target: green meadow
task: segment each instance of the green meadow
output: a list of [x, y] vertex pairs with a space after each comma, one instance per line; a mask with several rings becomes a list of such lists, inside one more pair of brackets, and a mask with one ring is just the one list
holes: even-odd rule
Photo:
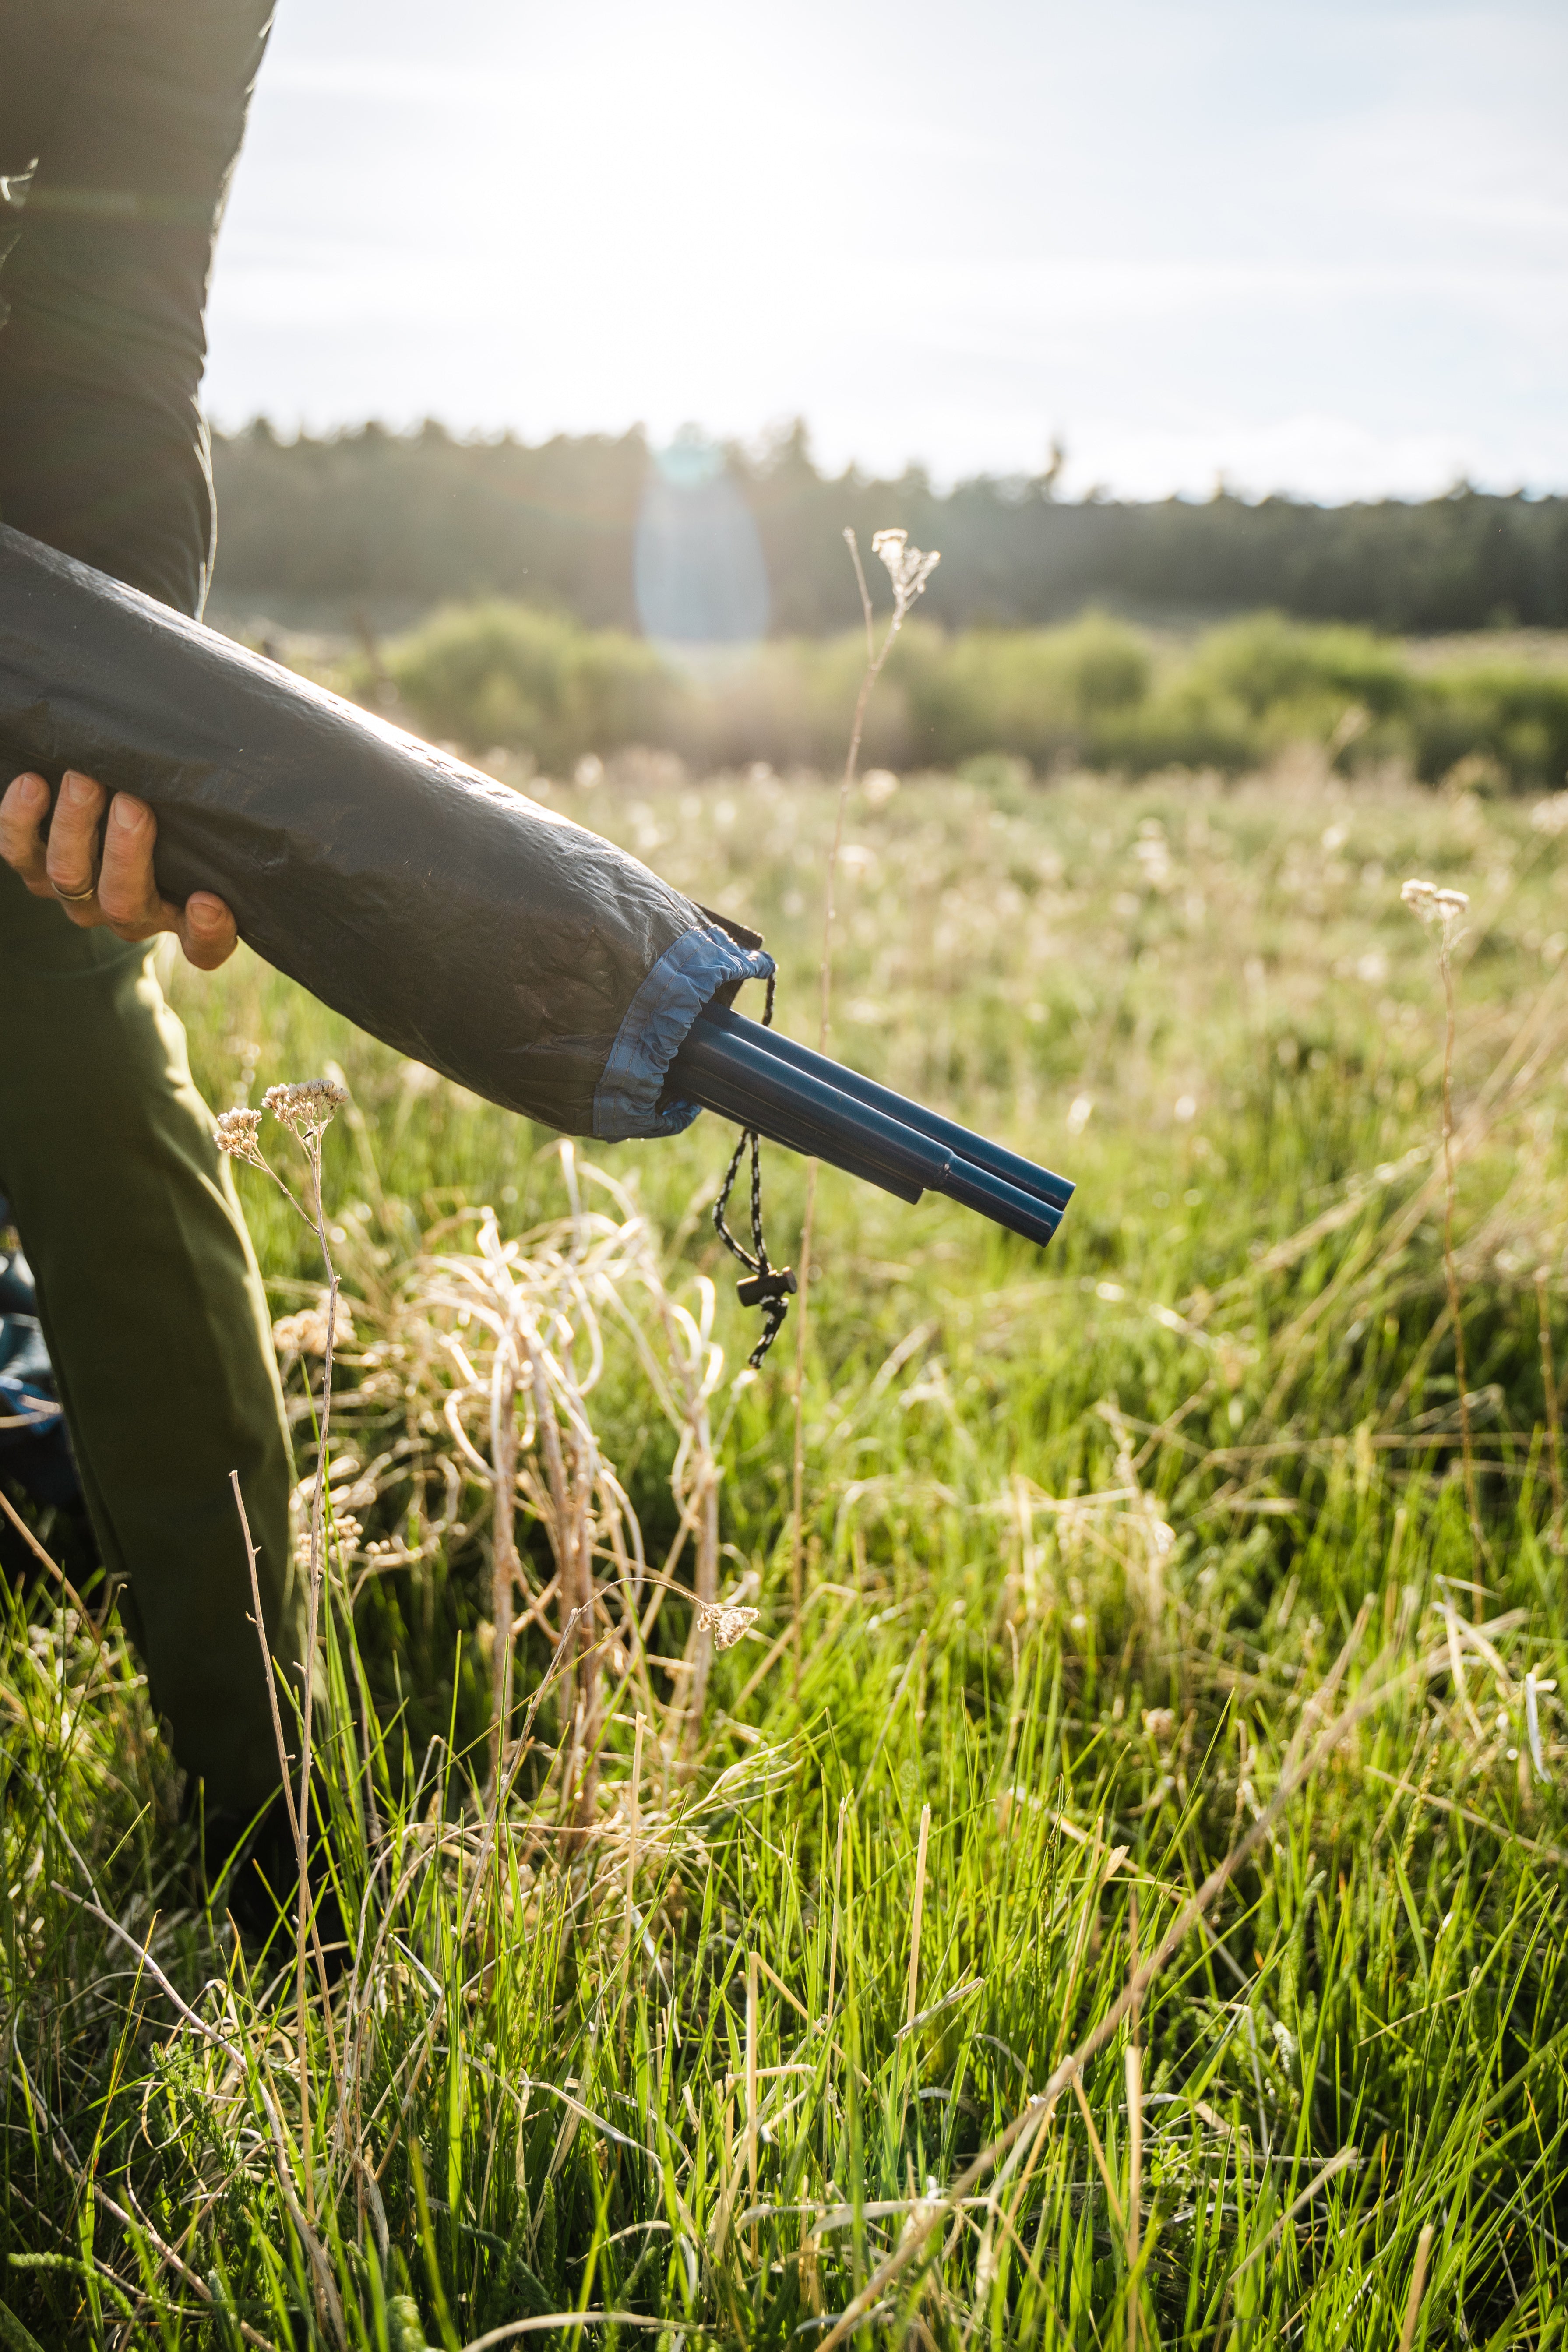
[[[710, 1213], [733, 1138], [710, 1116], [673, 1142], [570, 1150], [385, 1051], [251, 960], [169, 982], [214, 1108], [257, 1102], [271, 1082], [341, 1072], [352, 1097], [325, 1138], [329, 1241], [343, 1292], [331, 1427], [318, 1872], [347, 1950], [299, 1972], [291, 1916], [265, 1948], [237, 1940], [195, 1872], [177, 1782], [116, 1619], [97, 1633], [47, 1574], [10, 1601], [0, 1674], [0, 1999], [5, 2019], [0, 2344], [25, 2347], [1543, 2347], [1563, 2341], [1568, 2239], [1563, 1373], [1568, 796], [1501, 795], [1536, 756], [1501, 740], [1440, 793], [1401, 779], [1415, 709], [1359, 674], [1322, 690], [1366, 714], [1367, 761], [1246, 735], [1231, 778], [1162, 768], [1117, 782], [1073, 768], [1074, 733], [939, 774], [876, 770], [850, 796], [837, 884], [831, 1051], [1075, 1178], [1078, 1196], [1045, 1254], [931, 1199], [913, 1208], [822, 1172], [803, 1355], [799, 1304], [762, 1370]], [[780, 961], [779, 1021], [813, 1043], [835, 785], [752, 764], [705, 771], [628, 751], [554, 782], [498, 727], [495, 771], [765, 933]], [[325, 1274], [312, 1236], [258, 1173], [241, 1169], [308, 1480], [315, 1465]], [[1409, 877], [1465, 891], [1450, 1054], [1436, 940], [1399, 898]], [[804, 1170], [763, 1148], [769, 1250], [798, 1257]], [[1178, 693], [1156, 668], [1123, 713]]]

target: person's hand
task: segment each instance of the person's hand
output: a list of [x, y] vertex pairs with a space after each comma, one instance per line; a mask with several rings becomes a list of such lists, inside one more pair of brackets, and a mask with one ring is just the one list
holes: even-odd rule
[[[187, 960], [199, 970], [213, 971], [232, 954], [237, 937], [234, 917], [226, 903], [211, 892], [195, 891], [182, 908], [160, 897], [153, 872], [157, 824], [149, 806], [127, 793], [110, 795], [93, 778], [68, 770], [45, 837], [50, 796], [45, 780], [35, 772], [17, 775], [0, 799], [0, 855], [37, 897], [56, 897], [66, 917], [80, 928], [108, 927], [121, 941], [140, 942], [165, 930], [176, 934]], [[107, 803], [100, 862], [97, 832]]]

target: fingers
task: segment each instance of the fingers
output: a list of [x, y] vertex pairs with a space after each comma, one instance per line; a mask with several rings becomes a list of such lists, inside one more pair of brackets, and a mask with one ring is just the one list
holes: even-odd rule
[[[49, 885], [64, 902], [80, 898], [80, 894], [92, 889], [96, 877], [98, 825], [108, 798], [101, 784], [78, 772], [68, 770], [63, 778], [48, 835], [45, 864]], [[66, 904], [66, 911], [76, 922], [92, 924], [98, 918], [90, 898], [77, 905]]]
[[18, 874], [33, 895], [51, 895], [46, 866], [42, 824], [49, 805], [49, 790], [43, 778], [33, 772], [16, 776], [0, 799], [0, 857]]
[[[153, 854], [157, 826], [151, 809], [131, 795], [121, 792], [113, 798], [105, 829], [97, 897], [104, 919], [121, 936], [142, 937], [166, 927], [163, 904], [153, 877]], [[58, 814], [50, 836], [51, 857], [61, 820]], [[62, 785], [62, 806], [67, 787]]]
[[43, 825], [49, 807], [49, 787], [37, 773], [18, 775], [0, 798], [0, 856], [16, 871], [34, 895], [59, 897], [64, 914], [80, 928], [106, 925], [121, 940], [135, 944], [165, 930], [176, 934], [186, 958], [196, 970], [213, 971], [228, 959], [238, 941], [234, 917], [225, 902], [211, 892], [195, 892], [183, 908], [160, 895], [153, 871], [157, 829], [152, 808], [133, 795], [120, 792], [109, 803], [100, 860], [96, 834], [109, 795], [96, 781], [72, 770], [64, 776], [46, 841]]
[[217, 968], [232, 954], [238, 941], [235, 918], [225, 902], [209, 892], [192, 893], [182, 914], [171, 908], [185, 958], [196, 968], [207, 972]]
[[183, 908], [161, 896], [154, 877], [153, 856], [158, 827], [152, 809], [132, 794], [116, 793], [105, 828], [104, 848], [97, 901], [111, 929], [124, 940], [141, 940], [166, 929], [176, 933], [187, 960], [197, 969], [210, 971], [228, 959], [238, 940], [234, 919], [225, 902], [210, 892], [194, 892]]

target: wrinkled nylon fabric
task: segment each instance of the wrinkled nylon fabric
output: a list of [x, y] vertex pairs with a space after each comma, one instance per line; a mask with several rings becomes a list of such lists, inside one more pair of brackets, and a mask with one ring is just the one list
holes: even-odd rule
[[608, 1139], [673, 1133], [691, 1117], [690, 1106], [659, 1107], [668, 1065], [704, 1003], [773, 969], [767, 954], [735, 941], [688, 900], [617, 847], [106, 575], [7, 527], [0, 530], [0, 748], [57, 784], [66, 764], [143, 797], [156, 813], [159, 887], [177, 902], [196, 887], [216, 891], [233, 908], [241, 936], [262, 956], [372, 1034], [496, 1103], [564, 1131]]
[[[737, 956], [744, 962], [744, 977], [765, 978], [774, 969], [767, 953], [744, 948], [711, 926], [683, 933], [653, 967], [628, 1009], [595, 1092], [594, 1133], [603, 1139], [652, 1133], [671, 1134], [683, 1130], [699, 1114], [699, 1106], [675, 1097], [659, 1102], [665, 1075], [700, 1012], [724, 991], [732, 993]], [[655, 1073], [658, 1089], [649, 1103], [649, 1085]], [[646, 1123], [650, 1115], [658, 1122], [653, 1129]]]

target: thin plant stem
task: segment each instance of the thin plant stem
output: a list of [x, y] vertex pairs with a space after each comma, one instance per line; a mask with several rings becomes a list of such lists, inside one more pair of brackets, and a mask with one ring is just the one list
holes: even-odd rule
[[324, 1565], [324, 1522], [337, 1302], [339, 1283], [331, 1251], [322, 1201], [321, 1136], [318, 1131], [306, 1146], [310, 1175], [313, 1222], [328, 1277], [322, 1395], [318, 1424], [317, 1461], [312, 1491], [299, 1797], [296, 1809], [297, 1862], [296, 1988], [301, 2141], [307, 2216], [314, 2221], [314, 2182], [310, 2119], [306, 1969], [312, 1916], [308, 1867], [314, 1684]]
[[1552, 1521], [1550, 1539], [1553, 1549], [1561, 1549], [1563, 1541], [1564, 1488], [1560, 1408], [1551, 1328], [1546, 1268], [1538, 1268], [1535, 1277], [1543, 1397], [1548, 1435], [1548, 1464], [1552, 1496]]
[[47, 1571], [54, 1577], [100, 1652], [104, 1646], [104, 1635], [75, 1587], [57, 1564], [4, 1492], [0, 1489], [0, 1509]]
[[231, 1470], [230, 1478], [247, 1556], [257, 1631], [262, 1652], [264, 1672], [290, 1836], [298, 1849], [299, 1822], [290, 1773], [293, 1759], [288, 1752], [267, 1634], [259, 1587], [257, 1548], [250, 1530], [237, 1470]]
[[494, 1486], [492, 1502], [492, 1716], [489, 1744], [489, 1781], [492, 1791], [499, 1792], [507, 1750], [507, 1732], [511, 1703], [514, 1626], [514, 1596], [518, 1560], [515, 1527], [518, 1436], [516, 1423], [518, 1360], [509, 1333], [498, 1346], [492, 1378], [491, 1444]]
[[[753, 1950], [747, 1955], [745, 2026], [746, 2154], [750, 2203], [754, 2208], [757, 2202], [759, 2135], [758, 2108], [758, 2011], [759, 1991], [757, 1957]], [[757, 2242], [755, 2223], [752, 2227], [752, 2259], [756, 2258]]]
[[[1457, 1024], [1449, 925], [1444, 922], [1438, 935], [1438, 959], [1445, 996], [1445, 1038], [1442, 1079], [1442, 1136], [1444, 1171], [1444, 1268], [1454, 1340], [1466, 1499], [1479, 1572], [1482, 1562], [1490, 1567], [1490, 1554], [1480, 1519], [1468, 1389], [1463, 1315], [1454, 1244], [1457, 1196], [1452, 1097], [1452, 1076]], [[1479, 1623], [1484, 1612], [1479, 1587], [1472, 1594], [1472, 1616]]]
[[[1139, 2263], [1141, 2241], [1142, 2147], [1142, 2053], [1139, 2036], [1140, 2003], [1135, 1997], [1131, 2007], [1128, 2040], [1124, 2054], [1129, 2137], [1129, 2184], [1126, 2234], [1128, 2281], [1127, 2329], [1128, 2352], [1138, 2352], [1140, 2327]], [[1139, 1978], [1139, 1925], [1136, 1886], [1129, 1890], [1130, 1981], [1136, 1987]]]
[[[325, 1568], [325, 1510], [339, 1278], [331, 1255], [322, 1193], [322, 1136], [335, 1108], [348, 1098], [336, 1080], [269, 1088], [263, 1104], [293, 1133], [304, 1154], [310, 1179], [310, 1206], [302, 1202], [261, 1150], [258, 1134], [260, 1113], [238, 1109], [223, 1115], [216, 1125], [219, 1147], [270, 1177], [314, 1233], [328, 1276], [321, 1401], [317, 1427], [318, 1450], [310, 1510], [299, 1794], [289, 1809], [296, 1859], [296, 2012], [300, 2133], [307, 2216], [316, 2219], [309, 2079], [309, 2015], [306, 1998], [307, 1951], [314, 1936], [324, 1995], [327, 1980], [310, 1895], [308, 1865], [315, 1674]], [[247, 1527], [245, 1530], [260, 1635], [265, 1648], [254, 1555]], [[275, 1730], [282, 1757], [281, 1728], [275, 1713]]]
[[645, 1732], [645, 1717], [640, 1709], [637, 1712], [633, 1763], [628, 1792], [626, 1876], [626, 1942], [628, 1962], [635, 1945], [635, 1887], [637, 1866], [640, 1827], [640, 1798]]
[[[1082, 2084], [1081, 2074], [1074, 2073], [1070, 2086], [1076, 2097], [1086, 2129], [1091, 2153], [1105, 2189], [1109, 2212], [1113, 2227], [1125, 2236], [1126, 2221], [1121, 2204]], [[1037, 2147], [1044, 2142], [1042, 2133], [1037, 2141]]]
[[1267, 2236], [1256, 2245], [1233, 2273], [1227, 2285], [1231, 2286], [1265, 2255], [1280, 2238], [1290, 2222], [1311, 2203], [1331, 2180], [1345, 2170], [1358, 2165], [1361, 2159], [1358, 2148], [1347, 2144], [1323, 2164], [1292, 2202], [1276, 2220]]
[[[275, 1670], [268, 1643], [258, 1581], [258, 1555], [248, 1522], [237, 1471], [231, 1471], [230, 1477], [247, 1556], [254, 1610], [279, 1767], [281, 1787], [291, 1840], [298, 1853], [300, 1836], [298, 1812], [290, 1776], [291, 1759], [288, 1753], [277, 1693]], [[321, 1941], [319, 1923], [312, 1907], [310, 1917], [310, 1937], [321, 1981], [327, 1983], [326, 1959]], [[329, 2004], [322, 2009], [331, 2047], [334, 2076], [339, 2070], [331, 2011]]]
[[1431, 2247], [1435, 2234], [1434, 2225], [1429, 2221], [1424, 2224], [1418, 2237], [1415, 2263], [1400, 2337], [1399, 2352], [1410, 2352], [1413, 2346], [1423, 2297]]
[[[865, 720], [870, 697], [918, 588], [908, 593], [895, 582], [895, 607], [879, 650], [876, 646], [873, 606], [855, 531], [846, 525], [843, 535], [852, 561], [861, 601], [866, 639], [866, 664], [858, 693], [836, 807], [834, 828], [826, 868], [819, 983], [818, 1053], [826, 1053], [830, 1034], [836, 890], [848, 799], [858, 772]], [[805, 1494], [804, 1412], [811, 1276], [818, 1165], [815, 1156], [807, 1160], [798, 1277], [793, 1429], [790, 1600], [795, 1627], [794, 1685], [798, 1696], [801, 1669], [800, 1623], [804, 1599], [804, 1514]]]
[[918, 2011], [921, 1927], [923, 1914], [928, 1844], [931, 1822], [931, 1807], [929, 1803], [922, 1807], [920, 1823], [910, 1928], [907, 1996], [906, 2032], [912, 2029]]

